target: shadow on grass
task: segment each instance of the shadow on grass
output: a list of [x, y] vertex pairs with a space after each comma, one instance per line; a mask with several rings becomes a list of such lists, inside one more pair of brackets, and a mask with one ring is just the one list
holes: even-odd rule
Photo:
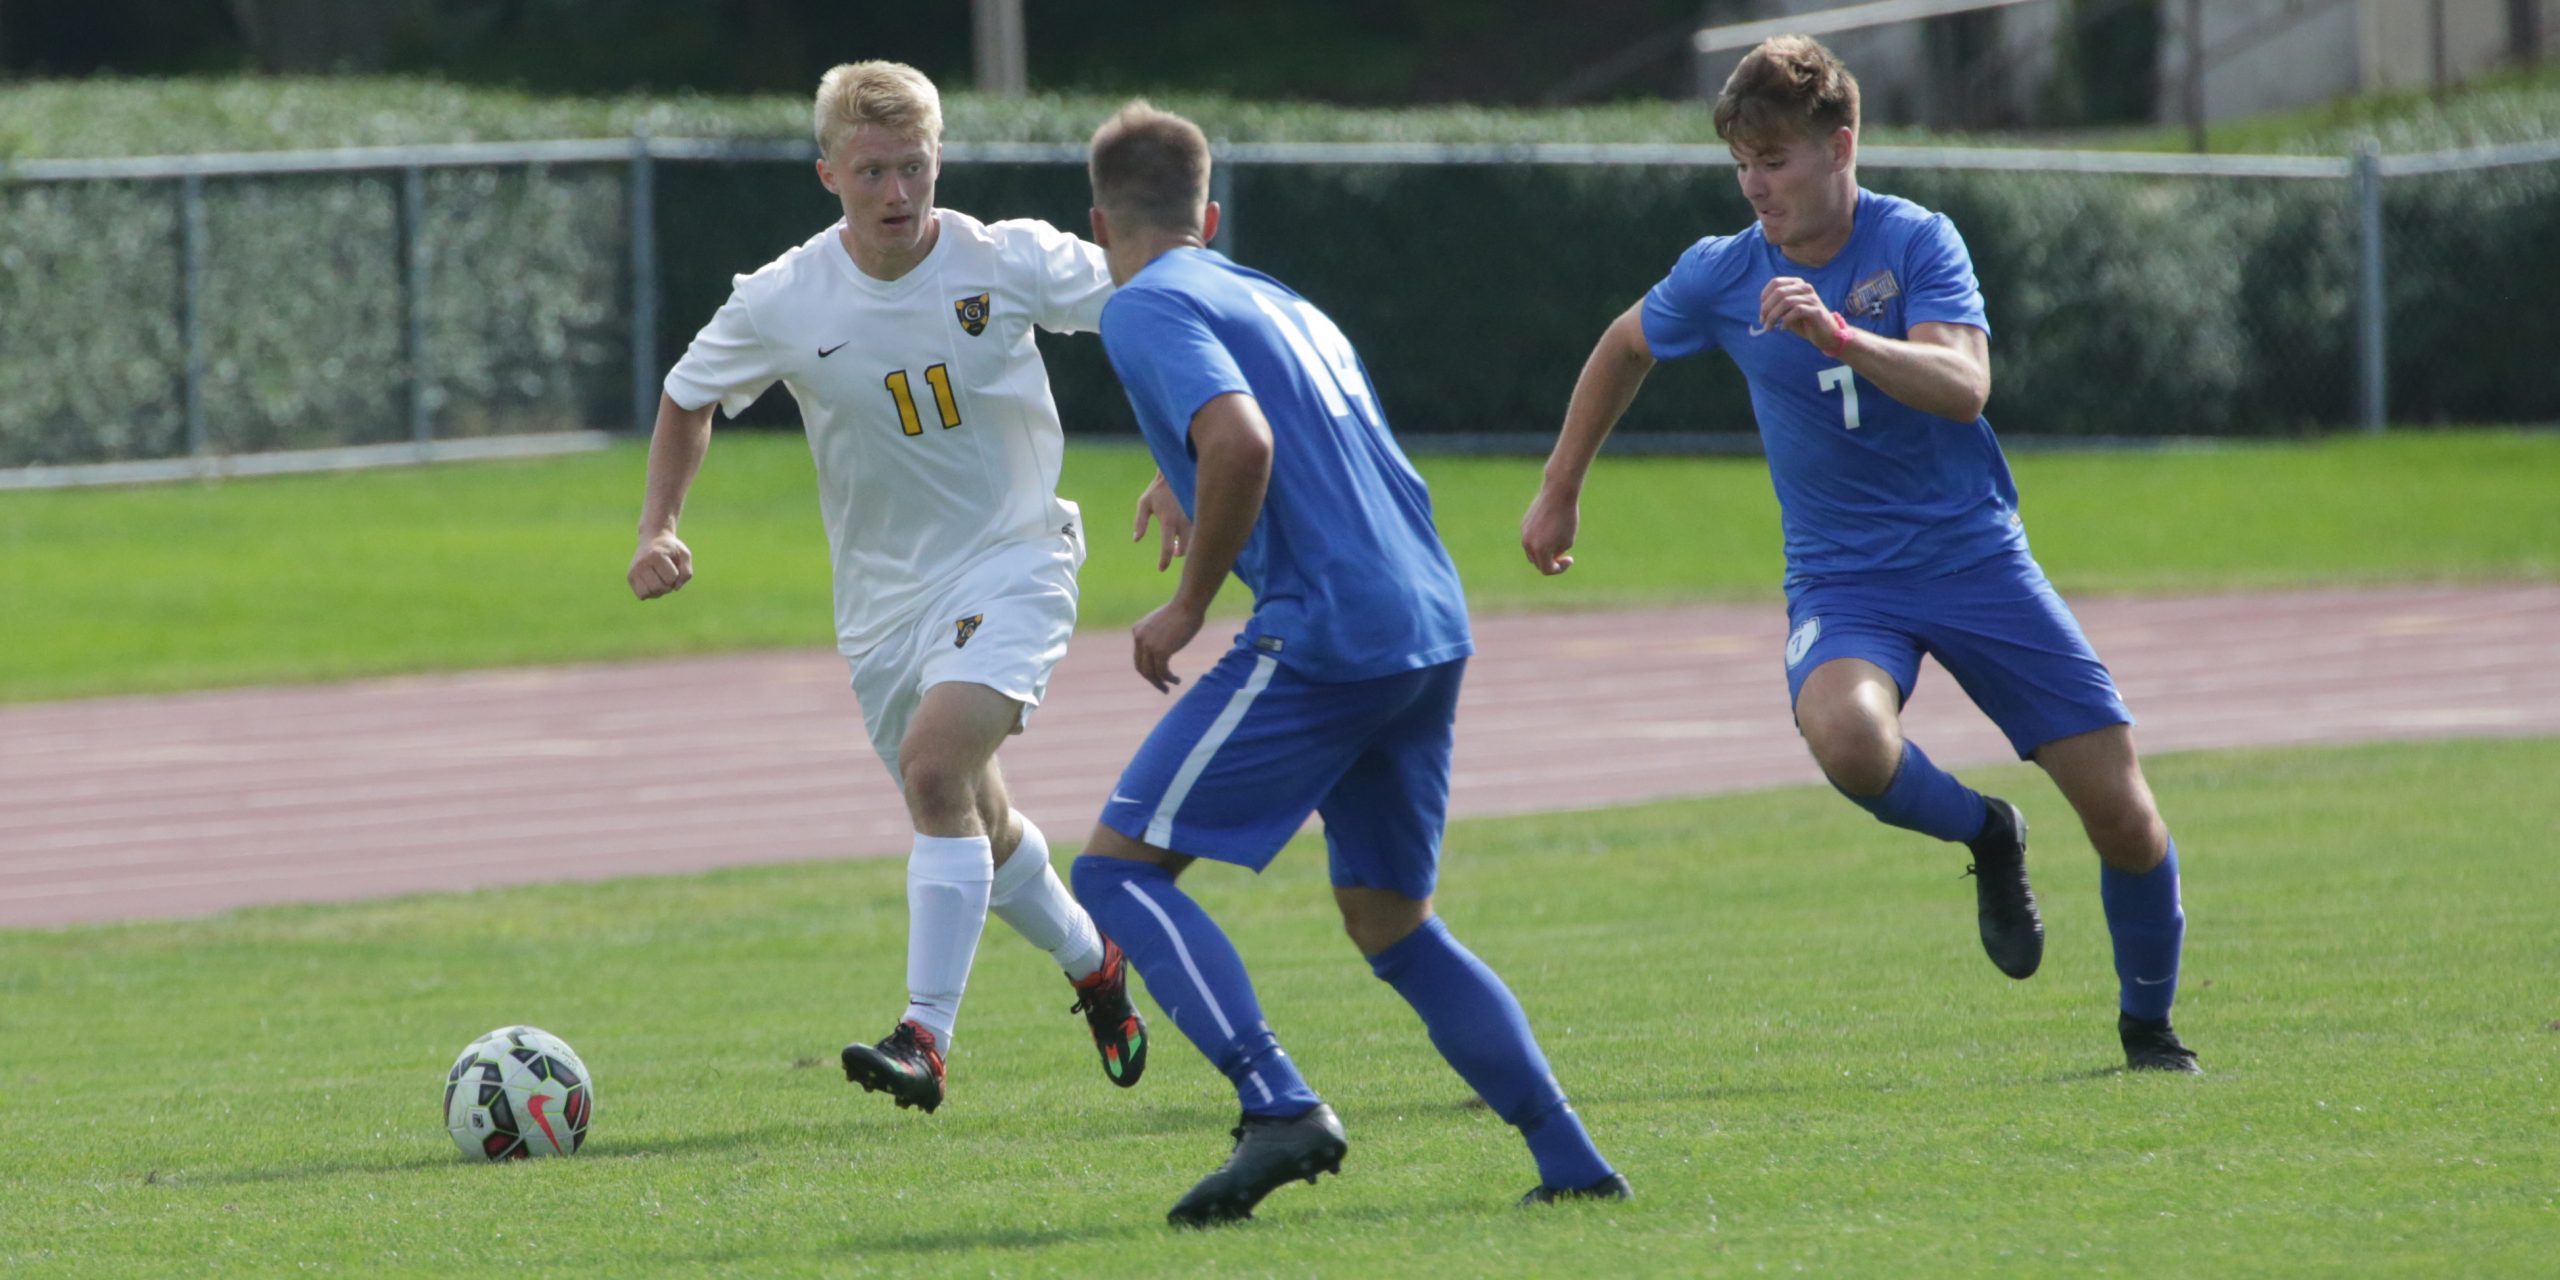
[[312, 1180], [336, 1180], [363, 1175], [406, 1175], [460, 1163], [459, 1152], [447, 1151], [429, 1155], [387, 1160], [313, 1160], [292, 1165], [160, 1178], [156, 1181], [173, 1187], [235, 1185]]
[[2113, 1078], [2130, 1074], [2129, 1069], [2121, 1064], [2111, 1065], [2061, 1073], [2047, 1078], [2047, 1083], [2066, 1084]]
[[[333, 1180], [366, 1175], [405, 1175], [475, 1164], [455, 1151], [441, 1150], [431, 1154], [385, 1159], [317, 1159], [292, 1165], [151, 1179], [171, 1186], [256, 1184], [320, 1179]], [[574, 1158], [582, 1162], [617, 1161], [719, 1151], [764, 1145], [779, 1146], [810, 1137], [804, 1128], [771, 1126], [754, 1131], [700, 1132], [641, 1142], [619, 1140], [585, 1148]]]
[[1068, 1244], [1086, 1245], [1117, 1240], [1148, 1240], [1173, 1228], [1132, 1224], [1114, 1226], [1095, 1224], [1084, 1226], [1051, 1225], [1032, 1227], [955, 1228], [848, 1238], [839, 1242], [843, 1250], [863, 1255], [881, 1251], [910, 1256], [967, 1249], [1021, 1250], [1047, 1248]]
[[652, 1254], [652, 1265], [663, 1267], [703, 1266], [726, 1269], [782, 1266], [795, 1269], [814, 1259], [874, 1261], [879, 1258], [924, 1259], [945, 1253], [978, 1250], [1017, 1252], [1054, 1249], [1061, 1246], [1122, 1243], [1144, 1246], [1174, 1229], [1159, 1223], [1100, 1222], [1033, 1226], [994, 1226], [899, 1232], [863, 1232], [837, 1236], [823, 1243], [779, 1253], [744, 1249], [717, 1249], [699, 1252]]
[[[1126, 1197], [1147, 1194], [1122, 1190], [1112, 1208], [1139, 1211], [1135, 1220], [1120, 1218], [1089, 1223], [1015, 1227], [953, 1228], [892, 1234], [868, 1234], [842, 1238], [830, 1245], [831, 1250], [866, 1254], [889, 1250], [907, 1256], [976, 1249], [1019, 1250], [1126, 1242], [1143, 1247], [1167, 1241], [1237, 1239], [1275, 1231], [1301, 1237], [1336, 1226], [1389, 1227], [1418, 1220], [1442, 1221], [1490, 1206], [1461, 1198], [1436, 1199], [1429, 1203], [1396, 1205], [1328, 1203], [1320, 1192], [1284, 1187], [1255, 1219], [1204, 1229], [1174, 1227], [1158, 1216], [1179, 1194], [1180, 1188], [1165, 1188], [1158, 1199], [1133, 1205]], [[1501, 1197], [1499, 1207], [1509, 1207], [1510, 1199]]]

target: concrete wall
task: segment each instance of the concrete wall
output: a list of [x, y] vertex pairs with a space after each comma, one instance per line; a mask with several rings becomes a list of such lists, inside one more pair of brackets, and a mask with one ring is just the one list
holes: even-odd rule
[[[1838, 33], [1820, 38], [1846, 63], [1860, 83], [1864, 119], [1870, 122], [1949, 128], [2028, 122], [2053, 70], [2058, 28], [2066, 13], [2062, 0], [2032, 0], [1991, 13], [1999, 45], [1978, 72], [1937, 54], [1927, 36], [1928, 22], [1909, 22]], [[1844, 6], [1852, 0], [1758, 0], [1743, 12], [1717, 11], [1718, 22], [1745, 21], [1813, 13]], [[1712, 98], [1743, 54], [1734, 51], [1703, 60], [1699, 70], [1699, 96]]]
[[[2512, 0], [2206, 0], [2198, 6], [2205, 57], [2204, 112], [2211, 120], [2302, 107], [2357, 92], [2428, 87], [2435, 79], [2434, 10], [2442, 5], [2446, 76], [2456, 84], [2512, 62]], [[1987, 14], [1997, 30], [1997, 50], [1975, 66], [1962, 65], [1928, 39], [1930, 22], [1908, 22], [1823, 37], [1859, 77], [1868, 121], [1942, 128], [2035, 124], [2068, 6], [2060, 0], [2033, 0]], [[2185, 120], [2188, 0], [2162, 0], [2158, 118], [2165, 123]], [[1714, 19], [1729, 22], [1809, 14], [1840, 7], [1851, 0], [1757, 0], [1746, 6], [1718, 6]], [[1700, 97], [1712, 97], [1742, 55], [1738, 50], [1702, 60], [1697, 70]], [[2560, 58], [2560, 0], [2528, 0], [2541, 15], [2542, 58]]]
[[[2435, 74], [2430, 6], [2425, 0], [2368, 0], [2362, 7], [2362, 84], [2367, 89], [2430, 87]], [[2509, 0], [2445, 0], [2443, 11], [2447, 71], [2456, 82], [2509, 61], [2511, 20]], [[2539, 0], [2544, 57], [2560, 52], [2554, 37], [2560, 34], [2560, 0]]]
[[[2446, 73], [2455, 84], [2510, 63], [2510, 0], [2209, 0], [2200, 6], [2206, 66], [2205, 111], [2208, 120], [2307, 106], [2344, 94], [2398, 88], [2426, 88], [2434, 81], [2433, 11], [2440, 2], [2444, 17]], [[2163, 0], [2159, 116], [2171, 123], [2185, 118], [2187, 0]], [[2560, 0], [2534, 0], [2542, 14], [2542, 56], [2560, 55]]]

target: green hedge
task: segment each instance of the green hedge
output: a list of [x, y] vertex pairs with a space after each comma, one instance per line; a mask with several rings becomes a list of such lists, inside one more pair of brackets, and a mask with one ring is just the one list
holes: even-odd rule
[[[213, 451], [229, 453], [390, 442], [409, 438], [402, 273], [396, 251], [400, 196], [396, 181], [377, 174], [207, 180], [200, 322], [203, 330], [205, 432]], [[619, 167], [570, 166], [434, 171], [426, 176], [424, 330], [435, 434], [446, 438], [627, 424], [629, 416], [626, 192]], [[87, 463], [174, 456], [185, 452], [178, 184], [158, 181], [0, 186], [0, 406], [0, 466]]]
[[[1994, 424], [2012, 436], [2296, 435], [2356, 420], [2355, 228], [2344, 182], [1872, 170], [1867, 181], [1950, 213], [1966, 236], [1987, 296], [1994, 333]], [[1327, 308], [1361, 348], [1397, 427], [1415, 433], [1551, 431], [1593, 339], [1700, 235], [1743, 228], [1750, 217], [1725, 171], [1664, 166], [1241, 166], [1230, 213], [1239, 258], [1279, 276]], [[2560, 415], [2530, 323], [2483, 327], [2456, 299], [2479, 288], [2524, 304], [2560, 285], [2560, 165], [2397, 182], [2386, 187], [2394, 411], [2414, 419], [2541, 420]], [[833, 216], [830, 201], [797, 166], [663, 165], [659, 175], [668, 280], [660, 350], [668, 361], [725, 295], [731, 273], [752, 268]], [[1727, 360], [1711, 355], [1658, 368], [1623, 431], [1750, 431], [1749, 401]], [[1087, 201], [1081, 171], [1066, 166], [965, 165], [949, 171], [943, 201], [985, 216], [1037, 216], [1081, 230]], [[1068, 340], [1046, 348], [1070, 429], [1127, 430], [1127, 413], [1094, 343]], [[791, 423], [789, 405], [777, 395], [752, 420]], [[2503, 265], [2486, 284], [2467, 268], [2472, 252]]]
[[[2345, 183], [1877, 170], [1868, 181], [1952, 214], [1974, 253], [1994, 328], [1994, 423], [2009, 436], [2266, 435], [2339, 428], [2356, 415], [2355, 238]], [[1745, 227], [1748, 214], [1723, 170], [1656, 167], [1292, 165], [1240, 167], [1231, 210], [1238, 254], [1326, 306], [1361, 348], [1396, 426], [1413, 434], [1552, 431], [1592, 340], [1701, 234]], [[439, 171], [428, 178], [426, 333], [439, 436], [625, 425], [629, 419], [626, 188], [618, 165]], [[405, 439], [407, 431], [394, 183], [379, 176], [212, 180], [207, 185], [207, 430], [219, 450], [244, 451]], [[0, 466], [166, 456], [181, 450], [174, 183], [0, 186]], [[2547, 421], [2560, 414], [2534, 307], [2560, 287], [2560, 165], [2396, 181], [2386, 187], [2392, 413], [2402, 419]], [[731, 280], [826, 224], [834, 207], [801, 164], [662, 163], [658, 168], [662, 367], [725, 297]], [[1633, 432], [1750, 431], [1749, 403], [1727, 360], [1711, 355], [1659, 368], [1621, 429]], [[1035, 216], [1081, 230], [1087, 193], [1073, 165], [955, 165], [942, 197], [981, 216]], [[1052, 376], [1072, 431], [1127, 432], [1131, 422], [1096, 343], [1049, 342]], [[796, 420], [785, 396], [768, 396], [749, 421], [785, 426]]]
[[[487, 140], [622, 137], [639, 127], [666, 136], [751, 137], [800, 136], [806, 128], [808, 101], [799, 95], [710, 96], [686, 94], [573, 97], [409, 77], [242, 76], [0, 82], [0, 158], [116, 156]], [[1703, 109], [1693, 102], [1659, 101], [1538, 109], [1443, 106], [1384, 109], [1238, 100], [1214, 94], [1156, 94], [1158, 103], [1194, 117], [1213, 135], [1236, 141], [1713, 142]], [[2212, 129], [2212, 150], [2229, 153], [2293, 152], [2341, 156], [2369, 135], [2395, 153], [2560, 137], [2560, 66], [2488, 78], [2440, 100], [2422, 91], [2369, 95], [2302, 111], [2219, 122]], [[1081, 142], [1124, 97], [1113, 94], [1039, 94], [1015, 101], [956, 91], [944, 98], [949, 137], [979, 141]], [[2189, 145], [2184, 128], [2171, 126], [2053, 137], [1967, 136], [1967, 144], [2078, 145], [2178, 151]], [[1869, 143], [1925, 141], [1925, 130], [1870, 128]]]
[[[2348, 424], [2356, 412], [2355, 239], [2345, 183], [1872, 170], [1867, 181], [1951, 213], [1973, 250], [1994, 324], [1994, 422], [2008, 435], [2290, 434]], [[1332, 312], [1361, 347], [1397, 426], [1408, 433], [1552, 431], [1593, 337], [1701, 235], [1745, 227], [1749, 216], [1721, 168], [1242, 166], [1230, 210], [1240, 258], [1286, 279]], [[628, 232], [621, 165], [436, 171], [427, 180], [427, 343], [435, 432], [444, 436], [627, 425], [630, 416]], [[218, 449], [292, 448], [406, 438], [395, 183], [379, 175], [209, 180], [205, 322], [207, 431]], [[184, 448], [175, 183], [0, 184], [0, 467], [171, 456]], [[644, 124], [670, 134], [777, 136], [798, 126], [796, 99], [548, 99], [420, 81], [185, 80], [0, 85], [0, 153], [54, 155], [613, 134]], [[2411, 419], [2548, 421], [2560, 416], [2537, 306], [2560, 289], [2560, 165], [2392, 181], [2386, 188], [2393, 416]], [[659, 164], [660, 364], [671, 362], [742, 272], [800, 241], [834, 214], [804, 164]], [[1216, 133], [1239, 140], [1703, 140], [1703, 119], [1689, 103], [1550, 111], [1372, 111], [1182, 99]], [[1628, 432], [1748, 431], [1749, 404], [1727, 361], [1713, 355], [1660, 368], [1626, 422]], [[1080, 231], [1088, 199], [1076, 166], [971, 164], [948, 171], [943, 200], [986, 217], [1034, 215]], [[2398, 144], [2548, 133], [2560, 93], [2529, 79], [2441, 106], [2417, 103], [2393, 127]], [[954, 95], [954, 138], [1078, 139], [1113, 99], [1049, 97], [1011, 103]], [[1095, 342], [1071, 339], [1046, 346], [1071, 431], [1126, 432], [1129, 416]], [[778, 394], [751, 421], [796, 421]]]

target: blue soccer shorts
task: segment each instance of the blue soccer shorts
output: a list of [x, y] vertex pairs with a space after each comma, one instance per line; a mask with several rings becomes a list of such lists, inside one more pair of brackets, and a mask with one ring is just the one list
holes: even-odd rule
[[1330, 684], [1306, 680], [1271, 655], [1242, 647], [1231, 650], [1168, 710], [1122, 775], [1100, 816], [1103, 825], [1143, 844], [1261, 871], [1313, 813], [1323, 817], [1334, 886], [1385, 889], [1419, 900], [1433, 894], [1446, 815], [1455, 712], [1465, 659], [1369, 680]]
[[1888, 672], [1906, 703], [1913, 691], [1922, 653], [1935, 658], [1971, 699], [2004, 733], [2022, 760], [2054, 740], [2133, 721], [2109, 673], [2067, 606], [2031, 556], [2022, 551], [1955, 574], [1929, 578], [1905, 577], [1886, 581], [1820, 582], [1791, 587], [1785, 660], [1792, 707], [1811, 671], [1831, 660], [1858, 657]]

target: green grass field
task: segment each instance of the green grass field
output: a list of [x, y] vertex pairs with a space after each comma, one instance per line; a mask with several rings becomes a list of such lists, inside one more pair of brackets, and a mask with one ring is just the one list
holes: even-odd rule
[[[380, 674], [832, 643], [829, 579], [807, 451], [796, 435], [737, 432], [718, 436], [684, 523], [701, 576], [680, 595], [642, 607], [622, 586], [646, 459], [637, 447], [556, 459], [154, 487], [0, 494], [0, 550], [11, 600], [0, 616], [0, 702]], [[2420, 432], [2196, 451], [2028, 454], [2015, 459], [2031, 535], [2050, 572], [2067, 592], [2187, 592], [2401, 580], [2545, 580], [2560, 574], [2560, 434]], [[1517, 550], [1517, 521], [1538, 480], [1535, 459], [1423, 457], [1444, 530], [1477, 609], [1538, 609], [1697, 599], [1776, 599], [1781, 566], [1775, 503], [1758, 459], [1604, 459], [1587, 494], [1580, 564], [1562, 579], [1540, 579]], [[1086, 629], [1119, 628], [1162, 601], [1171, 584], [1154, 573], [1154, 553], [1126, 543], [1129, 507], [1151, 466], [1134, 446], [1080, 445], [1070, 451], [1063, 488], [1085, 508], [1095, 549], [1084, 575]]]
[[[831, 1062], [843, 1039], [877, 1034], [895, 1012], [904, 916], [900, 865], [874, 860], [232, 914], [207, 921], [0, 933], [1, 1267], [14, 1276], [393, 1271], [634, 1275], [703, 1272], [1118, 1275], [1435, 1274], [2545, 1274], [2560, 1243], [2560, 1023], [2552, 811], [2517, 806], [2560, 769], [2560, 740], [2161, 757], [2150, 770], [2184, 847], [2191, 934], [2178, 1022], [2212, 1074], [2185, 1080], [2120, 1073], [2093, 860], [2024, 766], [1980, 770], [1976, 781], [2029, 802], [2052, 943], [2041, 975], [2005, 981], [1978, 954], [1960, 856], [1879, 826], [1819, 789], [1458, 825], [1441, 905], [1458, 931], [1517, 987], [1596, 1136], [1639, 1187], [1637, 1202], [1523, 1214], [1509, 1204], [1535, 1178], [1510, 1132], [1478, 1108], [1330, 922], [1318, 848], [1301, 841], [1262, 880], [1206, 865], [1187, 881], [1252, 961], [1272, 1021], [1355, 1138], [1344, 1178], [1278, 1192], [1255, 1224], [1207, 1235], [1165, 1229], [1163, 1208], [1223, 1155], [1233, 1096], [1163, 1020], [1153, 1070], [1133, 1093], [1107, 1086], [1045, 960], [998, 928], [981, 954], [956, 1049], [953, 1102], [928, 1119], [849, 1089]], [[593, 1143], [577, 1160], [499, 1167], [463, 1163], [439, 1126], [441, 1073], [472, 1035], [521, 1019], [568, 1036], [600, 1081]]]
[[[978, 962], [947, 1108], [926, 1119], [848, 1089], [833, 1051], [895, 1016], [906, 920], [900, 864], [867, 860], [228, 914], [207, 920], [0, 934], [0, 1270], [12, 1276], [411, 1272], [1174, 1275], [1813, 1274], [2543, 1275], [2560, 1252], [2560, 880], [2549, 869], [2560, 739], [2163, 756], [2149, 770], [2183, 846], [2192, 934], [2178, 1022], [2212, 1074], [2198, 1081], [2124, 1075], [2094, 866], [2054, 795], [2023, 765], [1966, 772], [2029, 807], [2052, 946], [2036, 980], [2008, 983], [1979, 956], [1961, 862], [1812, 788], [1457, 826], [1441, 908], [1521, 994], [1597, 1138], [1636, 1181], [1638, 1202], [1523, 1214], [1508, 1206], [1534, 1177], [1512, 1134], [1477, 1106], [1337, 932], [1309, 841], [1260, 880], [1206, 865], [1185, 882], [1235, 933], [1290, 1050], [1352, 1128], [1347, 1177], [1279, 1192], [1256, 1225], [1201, 1235], [1166, 1230], [1165, 1205], [1223, 1156], [1233, 1097], [1161, 1017], [1153, 1074], [1134, 1094], [1103, 1082], [1056, 974], [999, 926]], [[703, 576], [674, 600], [639, 606], [621, 587], [644, 464], [637, 448], [548, 460], [130, 489], [0, 494], [0, 702], [829, 643], [828, 579], [806, 450], [796, 436], [723, 433], [685, 522]], [[2014, 458], [2037, 551], [2067, 593], [2198, 592], [2412, 581], [2560, 580], [2560, 434], [2429, 431], [2304, 443]], [[246, 79], [0, 85], [0, 158], [501, 137], [787, 133], [798, 99], [560, 100], [417, 81]], [[1776, 507], [1757, 459], [1611, 459], [1595, 475], [1574, 573], [1539, 579], [1515, 547], [1535, 460], [1423, 457], [1446, 535], [1480, 611], [1777, 597]], [[568, 1036], [599, 1078], [596, 1137], [580, 1159], [491, 1168], [463, 1162], [435, 1111], [451, 1055], [481, 1030], [523, 1020]], [[2215, 150], [2338, 150], [2370, 130], [2395, 151], [2547, 135], [2560, 95], [2549, 72], [2504, 77], [2438, 105], [2406, 94], [2216, 126]], [[1702, 140], [1690, 103], [1550, 112], [1358, 111], [1180, 101], [1233, 138]], [[1064, 481], [1093, 530], [1083, 629], [1121, 628], [1170, 588], [1121, 537], [1147, 462], [1134, 447], [1076, 446]], [[1052, 97], [1011, 106], [954, 95], [955, 137], [1075, 138], [1109, 103]], [[2166, 129], [2117, 133], [2089, 145], [2181, 148]]]

